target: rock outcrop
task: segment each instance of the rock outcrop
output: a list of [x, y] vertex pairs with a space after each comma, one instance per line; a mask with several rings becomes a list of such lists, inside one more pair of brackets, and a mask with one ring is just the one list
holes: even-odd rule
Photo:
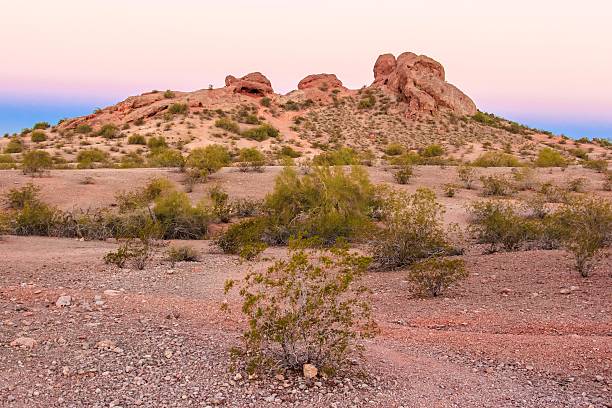
[[337, 78], [335, 74], [326, 74], [317, 74], [309, 75], [302, 79], [298, 84], [298, 89], [301, 90], [314, 88], [319, 89], [323, 91], [330, 89], [337, 88], [342, 88], [343, 86], [342, 82]]
[[261, 72], [253, 72], [255, 73], [250, 73], [240, 78], [229, 75], [225, 78], [225, 83], [226, 87], [231, 88], [237, 93], [247, 94], [264, 95], [273, 93], [273, 89], [269, 80]]
[[374, 78], [373, 87], [380, 87], [393, 93], [406, 103], [406, 114], [413, 117], [423, 114], [435, 114], [441, 112], [449, 112], [459, 115], [474, 115], [477, 111], [476, 105], [470, 98], [453, 85], [445, 81], [445, 72], [443, 66], [436, 61], [426, 56], [420, 56], [410, 52], [400, 54], [396, 60], [392, 54], [384, 54], [378, 57], [374, 67]]

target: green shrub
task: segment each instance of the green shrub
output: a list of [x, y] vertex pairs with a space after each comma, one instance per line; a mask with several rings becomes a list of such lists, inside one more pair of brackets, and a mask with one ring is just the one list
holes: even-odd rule
[[116, 125], [112, 124], [106, 124], [101, 127], [101, 129], [97, 132], [97, 136], [99, 136], [107, 139], [111, 139], [115, 138], [119, 136], [119, 129]]
[[273, 192], [267, 195], [264, 206], [266, 214], [269, 218], [269, 238], [272, 243], [286, 243], [290, 236], [301, 236], [305, 238], [318, 237], [326, 244], [332, 244], [340, 238], [354, 239], [372, 228], [369, 216], [374, 198], [373, 189], [365, 171], [355, 166], [350, 172], [346, 172], [340, 167], [316, 167], [309, 173], [300, 178], [294, 169], [286, 167], [276, 179]]
[[157, 137], [150, 137], [147, 142], [147, 147], [149, 147], [149, 149], [153, 150], [161, 148], [167, 148], [168, 146], [165, 137], [161, 136]]
[[175, 93], [170, 90], [166, 90], [163, 95], [165, 99], [171, 99], [175, 97]]
[[21, 153], [24, 148], [24, 144], [21, 138], [12, 137], [4, 149], [4, 153], [8, 154], [15, 153]]
[[229, 118], [223, 117], [216, 120], [214, 126], [226, 130], [232, 133], [239, 134], [240, 134], [240, 128], [237, 122], [236, 122]]
[[77, 162], [77, 167], [81, 169], [90, 168], [94, 167], [94, 163], [106, 163], [108, 160], [108, 154], [100, 149], [94, 148], [82, 150], [78, 153], [76, 158]]
[[124, 268], [127, 262], [130, 262], [136, 269], [141, 270], [145, 268], [147, 262], [152, 254], [152, 248], [148, 239], [128, 239], [127, 241], [120, 245], [116, 251], [112, 251], [106, 254], [103, 259], [108, 264], [113, 264], [120, 268]]
[[184, 167], [185, 161], [180, 151], [175, 149], [167, 148], [155, 148], [148, 156], [148, 165], [151, 167]]
[[420, 188], [416, 193], [411, 195], [401, 191], [383, 190], [380, 199], [382, 203], [382, 220], [385, 226], [372, 240], [372, 250], [374, 260], [377, 266], [384, 269], [401, 267], [410, 265], [422, 259], [447, 254], [453, 250], [447, 238], [447, 234], [443, 225], [444, 207], [436, 201], [434, 192], [428, 189]]
[[145, 167], [145, 161], [143, 157], [139, 153], [135, 152], [130, 152], [130, 153], [123, 155], [120, 160], [118, 167], [123, 169], [130, 168], [138, 168]]
[[226, 223], [230, 221], [231, 215], [231, 209], [229, 205], [229, 194], [218, 185], [213, 185], [209, 190], [209, 196], [213, 204], [212, 209], [212, 213], [220, 222]]
[[[351, 353], [362, 349], [360, 340], [373, 337], [378, 331], [372, 316], [370, 302], [370, 291], [360, 282], [366, 270], [369, 259], [349, 252], [345, 249], [337, 249], [327, 252], [314, 253], [295, 249], [289, 253], [289, 260], [278, 260], [264, 272], [251, 272], [241, 281], [239, 293], [243, 300], [242, 311], [247, 316], [248, 328], [244, 333], [244, 348], [235, 354], [245, 358], [248, 372], [281, 366], [291, 370], [302, 371], [305, 364], [313, 364], [322, 374], [331, 375], [347, 364]], [[238, 282], [228, 281], [226, 285], [226, 293]]]
[[24, 154], [22, 158], [22, 169], [25, 174], [29, 174], [33, 175], [40, 174], [46, 170], [53, 168], [53, 161], [50, 154], [48, 152], [41, 150], [33, 150]]
[[86, 124], [80, 124], [82, 125], [78, 125], [75, 129], [75, 132], [81, 134], [87, 134], [92, 132], [92, 127]]
[[405, 152], [405, 148], [401, 144], [395, 143], [391, 143], [393, 144], [390, 144], [385, 148], [384, 153], [389, 156], [397, 156], [402, 154]]
[[467, 278], [469, 274], [462, 259], [437, 258], [431, 258], [412, 265], [408, 275], [408, 279], [412, 284], [416, 292], [422, 295], [435, 297], [440, 295], [445, 290], [458, 281]]
[[583, 163], [583, 167], [589, 169], [602, 173], [606, 172], [608, 168], [608, 161], [603, 159], [599, 160], [585, 160]]
[[485, 152], [472, 162], [472, 165], [478, 167], [519, 167], [522, 165], [518, 158], [510, 154], [501, 152], [493, 152]]
[[133, 134], [128, 137], [128, 144], [133, 145], [145, 145], [148, 143], [147, 142], [144, 136], [139, 134]]
[[593, 197], [587, 198], [574, 198], [565, 206], [556, 213], [557, 220], [566, 234], [562, 234], [562, 246], [573, 255], [576, 263], [576, 268], [583, 277], [587, 277], [594, 266], [596, 261], [603, 253], [603, 249], [612, 242], [612, 205], [609, 201]]
[[197, 148], [192, 150], [189, 154], [186, 160], [186, 166], [192, 168], [204, 171], [208, 174], [211, 174], [217, 171], [223, 167], [229, 165], [231, 161], [230, 156], [228, 151], [223, 145], [214, 144], [204, 147], [206, 148]]
[[178, 103], [176, 103], [169, 106], [168, 111], [171, 114], [187, 114], [189, 110], [189, 108], [187, 104], [183, 103], [184, 104]]
[[200, 258], [199, 254], [193, 247], [185, 245], [178, 246], [172, 246], [167, 250], [166, 257], [171, 263], [173, 265], [177, 262], [199, 262]]
[[40, 191], [40, 187], [36, 186], [31, 183], [27, 183], [24, 187], [18, 188], [14, 188], [10, 189], [5, 195], [3, 200], [6, 207], [10, 209], [17, 210], [21, 210], [27, 205], [31, 205], [40, 203], [39, 196]]
[[260, 104], [265, 107], [270, 107], [271, 105], [271, 99], [268, 97], [264, 97], [260, 100]]
[[0, 169], [12, 169], [16, 167], [16, 163], [12, 156], [8, 154], [0, 154]]
[[270, 125], [265, 123], [257, 127], [243, 131], [241, 134], [245, 138], [257, 141], [263, 141], [269, 138], [274, 138], [278, 137], [280, 133], [277, 129]]
[[256, 171], [258, 172], [263, 171], [263, 167], [265, 164], [265, 156], [258, 149], [254, 148], [244, 148], [240, 150], [238, 160], [241, 171], [247, 172], [248, 171]]
[[490, 245], [489, 252], [495, 252], [503, 248], [505, 251], [514, 251], [518, 250], [527, 242], [537, 237], [537, 228], [535, 224], [521, 216], [512, 204], [499, 201], [480, 201], [472, 204], [470, 208], [471, 222], [470, 230], [479, 243]]
[[313, 158], [313, 164], [317, 166], [334, 166], [351, 165], [355, 165], [359, 164], [359, 155], [354, 149], [350, 148], [339, 148], [341, 149], [321, 153]]
[[399, 166], [408, 165], [416, 165], [423, 164], [424, 160], [418, 153], [410, 151], [404, 153], [399, 156], [392, 157], [388, 160], [390, 164]]
[[445, 151], [443, 147], [437, 144], [432, 144], [422, 149], [419, 153], [422, 157], [438, 157], [444, 155]]
[[49, 128], [50, 126], [51, 125], [47, 122], [37, 122], [33, 127], [34, 130], [38, 130], [39, 129], [44, 130]]
[[206, 208], [200, 205], [193, 207], [188, 197], [185, 193], [176, 191], [170, 191], [159, 196], [154, 202], [153, 212], [161, 227], [162, 233], [162, 237], [166, 239], [202, 239], [207, 232], [210, 218]]
[[539, 151], [538, 155], [535, 161], [535, 165], [539, 167], [565, 167], [569, 164], [560, 152], [551, 148], [546, 147]]
[[40, 131], [34, 131], [33, 133], [32, 131], [31, 140], [32, 142], [37, 143], [43, 142], [47, 140], [46, 134], [44, 132]]
[[283, 146], [280, 151], [279, 154], [281, 157], [286, 156], [284, 157], [297, 158], [302, 156], [302, 154], [301, 153], [293, 149], [292, 147], [288, 146]]
[[253, 259], [264, 250], [266, 249], [267, 245], [263, 240], [266, 228], [266, 220], [263, 218], [252, 218], [233, 224], [222, 234], [214, 241], [222, 250], [225, 253], [238, 255], [243, 258], [249, 260]]
[[376, 98], [372, 95], [370, 94], [361, 99], [358, 104], [358, 108], [361, 109], [370, 109], [375, 106], [376, 102]]
[[484, 176], [480, 178], [483, 185], [483, 196], [508, 196], [514, 194], [514, 187], [511, 181], [506, 177], [502, 175], [492, 175], [488, 176]]
[[395, 180], [398, 184], [408, 184], [413, 175], [413, 169], [412, 165], [408, 164], [401, 166], [395, 171], [393, 175]]

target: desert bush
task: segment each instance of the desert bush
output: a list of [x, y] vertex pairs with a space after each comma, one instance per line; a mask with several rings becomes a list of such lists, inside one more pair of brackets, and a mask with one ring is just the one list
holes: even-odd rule
[[3, 199], [4, 206], [9, 209], [17, 210], [21, 210], [27, 205], [35, 204], [40, 202], [39, 197], [40, 189], [41, 188], [31, 183], [29, 183], [24, 186], [10, 189], [5, 195]]
[[484, 196], [508, 196], [514, 193], [515, 190], [512, 182], [506, 177], [502, 175], [491, 175], [489, 176], [482, 176], [480, 179], [483, 185], [483, 192], [482, 192]]
[[557, 221], [565, 232], [562, 236], [562, 246], [574, 256], [576, 268], [583, 277], [587, 277], [606, 246], [609, 246], [612, 240], [612, 205], [609, 201], [593, 197], [588, 198], [573, 198], [561, 209], [556, 213]]
[[317, 155], [313, 159], [313, 165], [318, 166], [334, 166], [351, 165], [355, 165], [359, 164], [359, 155], [354, 149], [350, 148], [340, 148], [340, 149], [331, 151], [323, 152]]
[[47, 137], [45, 133], [41, 131], [34, 131], [33, 133], [32, 131], [31, 140], [32, 142], [37, 143], [43, 142], [47, 140]]
[[46, 170], [53, 168], [53, 161], [50, 154], [48, 152], [41, 150], [33, 150], [24, 154], [22, 158], [22, 169], [24, 174], [36, 175], [40, 175]]
[[271, 99], [268, 97], [264, 97], [260, 100], [260, 104], [265, 107], [270, 107], [271, 105]]
[[241, 134], [245, 138], [257, 141], [263, 141], [269, 138], [274, 138], [279, 137], [280, 131], [269, 124], [265, 123], [260, 126], [243, 131]]
[[145, 160], [139, 153], [135, 152], [130, 152], [130, 153], [123, 155], [118, 163], [118, 167], [123, 169], [132, 168], [136, 168], [145, 167]]
[[214, 241], [220, 247], [224, 253], [239, 255], [242, 258], [249, 260], [253, 259], [264, 250], [267, 248], [267, 244], [263, 241], [264, 234], [267, 227], [266, 223], [266, 219], [260, 217], [244, 220], [232, 225]]
[[231, 201], [231, 205], [232, 211], [232, 215], [238, 217], [250, 217], [260, 215], [262, 208], [262, 202], [260, 201], [242, 198]]
[[457, 175], [459, 179], [463, 184], [464, 188], [471, 189], [476, 178], [476, 171], [474, 167], [467, 165], [463, 165], [458, 167], [457, 168]]
[[460, 259], [440, 258], [431, 258], [416, 263], [411, 266], [408, 276], [408, 279], [417, 293], [423, 296], [430, 296], [435, 297], [440, 295], [448, 288], [458, 281], [467, 278], [469, 274], [465, 267], [464, 261]]
[[535, 223], [520, 215], [517, 208], [510, 203], [499, 201], [481, 201], [473, 203], [470, 207], [471, 222], [470, 231], [480, 244], [489, 244], [489, 252], [496, 252], [502, 249], [508, 251], [514, 251], [518, 250], [526, 243], [537, 238], [537, 227]]
[[608, 161], [603, 159], [599, 160], [585, 160], [583, 163], [583, 167], [589, 169], [602, 173], [606, 172], [608, 168]]
[[512, 171], [513, 184], [515, 188], [521, 191], [530, 190], [534, 190], [536, 186], [536, 180], [535, 173], [533, 169], [529, 167], [522, 167], [520, 168], [513, 168]]
[[39, 130], [37, 129], [43, 130], [48, 129], [50, 126], [51, 125], [47, 122], [37, 122], [33, 127], [34, 130]]
[[485, 152], [472, 162], [472, 166], [481, 167], [519, 167], [522, 165], [518, 158], [510, 154], [496, 151], [489, 152]]
[[455, 196], [457, 187], [455, 184], [451, 183], [445, 183], [443, 186], [444, 195], [450, 198]]
[[82, 150], [78, 153], [76, 158], [77, 162], [77, 167], [80, 169], [93, 168], [95, 163], [99, 163], [103, 164], [108, 162], [108, 154], [105, 152], [97, 148], [92, 148], [90, 149]]
[[546, 182], [541, 185], [539, 191], [546, 199], [547, 202], [554, 203], [560, 203], [568, 201], [568, 194], [566, 190], [554, 185], [550, 182]]
[[284, 157], [296, 158], [301, 157], [302, 154], [291, 147], [289, 146], [283, 146], [279, 152], [279, 156]]
[[388, 160], [390, 164], [398, 166], [409, 165], [416, 165], [423, 164], [424, 160], [418, 153], [411, 151], [407, 151], [409, 152], [405, 152], [399, 156], [390, 157]]
[[247, 172], [250, 171], [256, 171], [258, 172], [263, 171], [263, 167], [265, 164], [265, 156], [258, 149], [254, 148], [244, 148], [240, 150], [238, 160], [241, 171]]
[[166, 90], [163, 95], [165, 99], [171, 99], [175, 97], [175, 93], [170, 90]]
[[167, 250], [166, 254], [166, 258], [173, 265], [177, 262], [198, 262], [200, 259], [200, 255], [193, 247], [185, 245], [181, 245], [177, 246], [172, 246]]
[[361, 168], [355, 167], [349, 172], [340, 167], [314, 167], [310, 173], [300, 177], [294, 169], [287, 166], [276, 179], [273, 192], [267, 195], [264, 205], [264, 210], [270, 221], [269, 233], [273, 242], [286, 243], [290, 236], [301, 236], [305, 238], [317, 236], [326, 244], [332, 244], [339, 238], [353, 239], [365, 232], [371, 227], [369, 215], [374, 197], [373, 188], [365, 172]]
[[419, 154], [423, 157], [438, 157], [444, 155], [445, 151], [443, 147], [437, 144], [433, 144], [427, 146], [420, 150]]
[[287, 260], [278, 260], [264, 272], [250, 272], [241, 282], [227, 281], [226, 294], [234, 285], [239, 284], [239, 293], [243, 300], [242, 310], [248, 320], [248, 327], [243, 334], [244, 348], [236, 351], [236, 355], [245, 358], [248, 372], [270, 368], [283, 368], [300, 371], [305, 364], [313, 364], [323, 374], [332, 375], [349, 363], [350, 352], [361, 350], [360, 340], [373, 337], [377, 330], [371, 311], [369, 291], [360, 281], [366, 270], [369, 259], [341, 249], [315, 253], [293, 248]]
[[82, 125], [78, 125], [75, 129], [75, 132], [79, 134], [87, 134], [92, 132], [92, 127], [86, 124], [80, 124]]
[[133, 134], [128, 137], [128, 144], [133, 145], [145, 145], [148, 143], [147, 142], [144, 136], [139, 134]]
[[379, 233], [375, 235], [371, 243], [373, 257], [376, 265], [383, 269], [403, 267], [414, 263], [425, 258], [444, 255], [454, 251], [447, 238], [447, 232], [443, 226], [444, 207], [436, 201], [434, 192], [428, 189], [421, 188], [414, 194], [390, 190], [383, 190], [380, 194], [383, 228]]
[[97, 136], [100, 136], [107, 139], [111, 139], [115, 138], [119, 136], [119, 129], [116, 125], [112, 124], [106, 124], [101, 127], [101, 129], [97, 132]]
[[584, 178], [580, 177], [581, 178], [576, 178], [570, 179], [567, 183], [566, 187], [567, 191], [572, 192], [582, 192], [584, 189], [585, 185], [588, 181]]
[[185, 161], [180, 151], [175, 149], [161, 147], [163, 148], [157, 148], [150, 152], [148, 156], [148, 165], [151, 167], [184, 167]]
[[236, 122], [229, 118], [223, 117], [218, 119], [217, 119], [214, 124], [216, 128], [217, 127], [226, 130], [232, 133], [239, 134], [240, 134], [240, 128], [237, 122]]
[[8, 154], [15, 153], [20, 153], [22, 152], [24, 148], [24, 144], [22, 139], [16, 137], [12, 137], [4, 149], [4, 153]]
[[604, 176], [604, 180], [602, 186], [602, 190], [607, 191], [612, 191], [612, 171], [606, 171]]
[[545, 147], [538, 152], [538, 155], [535, 161], [535, 165], [539, 167], [566, 167], [568, 164], [568, 162], [559, 151], [553, 149], [548, 147]]
[[390, 144], [385, 148], [384, 153], [389, 156], [397, 156], [402, 154], [405, 152], [405, 148], [400, 144], [396, 143], [391, 143], [393, 144]]
[[147, 239], [140, 239], [129, 239], [122, 243], [116, 251], [112, 251], [106, 254], [103, 259], [105, 263], [114, 265], [120, 268], [124, 268], [129, 261], [136, 269], [141, 270], [145, 268], [147, 262], [150, 258], [152, 254], [152, 249], [150, 241]]
[[162, 237], [166, 239], [202, 239], [207, 232], [210, 216], [207, 209], [202, 205], [193, 206], [186, 193], [175, 191], [170, 191], [159, 196], [154, 202], [153, 211], [155, 218], [159, 223], [162, 233]]
[[205, 147], [206, 148], [197, 148], [192, 150], [189, 154], [186, 160], [186, 166], [192, 168], [204, 171], [208, 174], [211, 174], [217, 171], [223, 167], [229, 165], [231, 161], [229, 153], [225, 147], [217, 144], [213, 144]]
[[209, 190], [209, 196], [212, 202], [212, 213], [220, 222], [226, 223], [230, 221], [231, 215], [231, 208], [229, 204], [229, 194], [218, 185], [213, 185]]
[[358, 106], [359, 109], [369, 109], [375, 106], [376, 102], [376, 98], [372, 95], [371, 94], [364, 97], [359, 101]]
[[394, 180], [399, 184], [408, 184], [414, 173], [412, 165], [408, 164], [405, 164], [396, 169], [394, 173], [393, 172]]
[[189, 110], [189, 108], [187, 104], [183, 103], [174, 103], [168, 107], [168, 112], [171, 114], [187, 114]]
[[8, 154], [0, 154], [0, 170], [3, 169], [11, 169], [16, 167], [16, 163], [12, 156]]
[[144, 188], [131, 191], [117, 193], [115, 196], [116, 205], [121, 213], [125, 213], [145, 207], [151, 202], [164, 194], [171, 192], [176, 191], [175, 185], [171, 181], [166, 178], [160, 177], [155, 177], [148, 181], [147, 185]]
[[163, 148], [167, 148], [168, 146], [165, 137], [161, 136], [157, 136], [159, 137], [150, 137], [147, 142], [147, 147], [152, 150]]

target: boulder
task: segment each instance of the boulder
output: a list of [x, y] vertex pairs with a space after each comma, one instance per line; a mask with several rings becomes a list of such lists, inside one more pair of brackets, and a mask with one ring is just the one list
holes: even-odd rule
[[225, 78], [226, 87], [231, 88], [236, 93], [256, 95], [264, 95], [274, 93], [270, 82], [261, 72], [253, 72], [255, 73], [250, 73], [240, 78], [229, 75]]
[[445, 72], [443, 66], [438, 62], [424, 55], [419, 55], [409, 52], [404, 52], [395, 59], [392, 54], [384, 54], [378, 57], [374, 67], [374, 75], [375, 79], [372, 86], [382, 88], [397, 95], [400, 101], [405, 101], [407, 116], [418, 116], [422, 114], [428, 114], [433, 115], [440, 112], [449, 112], [460, 116], [473, 115], [477, 112], [476, 106], [470, 98], [453, 85], [445, 81]]
[[27, 337], [19, 337], [11, 342], [10, 345], [13, 347], [30, 348], [34, 348], [32, 347], [36, 346], [37, 342], [35, 339]]
[[317, 74], [309, 75], [302, 79], [298, 84], [298, 89], [302, 90], [307, 89], [315, 88], [323, 91], [326, 90], [336, 88], [342, 88], [343, 86], [342, 82], [337, 78], [335, 74]]
[[304, 364], [303, 367], [303, 374], [305, 378], [310, 379], [317, 377], [318, 371], [317, 367], [311, 364]]

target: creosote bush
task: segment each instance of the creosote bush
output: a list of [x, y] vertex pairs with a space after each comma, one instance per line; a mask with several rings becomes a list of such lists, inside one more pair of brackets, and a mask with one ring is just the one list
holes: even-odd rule
[[535, 161], [535, 165], [539, 167], [566, 167], [568, 164], [568, 162], [559, 151], [553, 149], [548, 147], [545, 147], [538, 152], [538, 155]]
[[107, 139], [111, 139], [115, 138], [119, 136], [119, 129], [116, 125], [112, 124], [106, 124], [101, 127], [101, 129], [97, 132], [97, 136], [99, 136]]
[[218, 119], [217, 119], [214, 124], [217, 127], [228, 131], [232, 133], [239, 134], [240, 132], [240, 128], [237, 122], [236, 122], [229, 118], [223, 117]]
[[240, 134], [245, 138], [257, 141], [263, 141], [269, 138], [274, 138], [279, 137], [280, 131], [269, 124], [265, 123], [261, 125], [244, 131]]
[[24, 144], [22, 139], [16, 137], [12, 137], [4, 149], [4, 153], [8, 154], [15, 153], [20, 153], [22, 152], [24, 148]]
[[146, 144], [149, 149], [153, 150], [161, 148], [167, 148], [168, 146], [165, 137], [161, 136], [157, 137], [150, 137]]
[[231, 161], [230, 156], [228, 151], [223, 145], [214, 144], [204, 147], [206, 148], [197, 148], [192, 150], [187, 157], [186, 162], [187, 167], [200, 170], [206, 172], [207, 175], [214, 173], [223, 167], [229, 165]]
[[24, 154], [22, 158], [22, 169], [24, 174], [35, 175], [40, 175], [46, 170], [50, 170], [53, 166], [53, 161], [50, 154], [48, 152], [41, 150], [33, 150]]
[[152, 167], [177, 167], [181, 168], [185, 165], [185, 160], [182, 155], [180, 151], [175, 149], [169, 148], [160, 147], [155, 149], [151, 151], [147, 157], [148, 161], [148, 165]]
[[259, 172], [263, 171], [263, 167], [265, 164], [265, 156], [258, 149], [254, 148], [244, 148], [240, 150], [238, 160], [238, 164], [241, 170], [245, 172]]
[[152, 254], [152, 248], [149, 239], [141, 238], [136, 239], [129, 239], [120, 245], [116, 251], [112, 251], [106, 254], [103, 258], [104, 262], [108, 264], [112, 264], [120, 268], [124, 268], [129, 263], [136, 269], [141, 270], [145, 268], [147, 262], [150, 258]]
[[464, 261], [460, 259], [442, 258], [432, 258], [413, 264], [411, 267], [408, 275], [408, 279], [417, 293], [423, 296], [429, 296], [436, 297], [443, 293], [443, 291], [458, 281], [467, 278], [469, 274], [465, 267]]
[[393, 176], [395, 180], [398, 184], [408, 184], [413, 175], [413, 169], [412, 165], [408, 164], [406, 164], [398, 167], [393, 174]]
[[33, 133], [32, 131], [31, 140], [32, 142], [37, 143], [43, 142], [47, 140], [47, 137], [45, 133], [41, 131], [34, 131]]
[[359, 155], [354, 149], [350, 148], [340, 148], [340, 149], [331, 151], [323, 152], [317, 155], [313, 159], [313, 165], [320, 166], [334, 166], [351, 165], [355, 165], [359, 164]]
[[510, 154], [496, 151], [492, 151], [490, 152], [486, 152], [484, 153], [472, 162], [472, 166], [481, 167], [519, 167], [522, 165], [518, 158]]
[[146, 140], [144, 136], [139, 134], [133, 134], [128, 137], [128, 144], [133, 145], [145, 145], [147, 144]]
[[506, 177], [502, 175], [491, 175], [489, 176], [484, 176], [480, 178], [483, 185], [483, 190], [482, 192], [484, 196], [508, 196], [513, 194], [515, 190], [513, 183]]
[[77, 162], [77, 168], [81, 169], [85, 169], [92, 168], [97, 164], [102, 165], [108, 162], [108, 153], [105, 152], [97, 148], [92, 148], [90, 149], [82, 150], [78, 153], [76, 158]]
[[232, 225], [214, 241], [218, 245], [224, 253], [237, 255], [247, 260], [252, 260], [269, 246], [261, 239], [265, 235], [266, 226], [266, 219], [260, 217], [243, 220]]
[[173, 265], [177, 262], [198, 262], [200, 259], [200, 255], [193, 247], [185, 245], [181, 245], [177, 246], [172, 246], [167, 250], [166, 255], [167, 260]]
[[233, 351], [235, 356], [243, 359], [249, 372], [281, 368], [300, 371], [305, 364], [313, 364], [323, 374], [332, 375], [347, 365], [351, 353], [362, 349], [361, 340], [373, 337], [378, 331], [371, 312], [369, 289], [360, 282], [370, 260], [350, 252], [345, 248], [335, 248], [325, 251], [308, 251], [292, 245], [288, 260], [278, 260], [264, 272], [251, 272], [241, 281], [226, 281], [226, 293], [237, 284], [243, 301], [242, 310], [248, 320], [248, 328], [243, 332], [244, 347]]
[[386, 189], [381, 191], [379, 200], [382, 204], [382, 220], [384, 227], [372, 240], [371, 244], [374, 261], [376, 266], [381, 269], [397, 268], [410, 265], [422, 259], [449, 254], [455, 252], [447, 237], [448, 232], [444, 228], [442, 221], [444, 212], [443, 206], [436, 201], [435, 193], [428, 189], [421, 188], [414, 194]]

